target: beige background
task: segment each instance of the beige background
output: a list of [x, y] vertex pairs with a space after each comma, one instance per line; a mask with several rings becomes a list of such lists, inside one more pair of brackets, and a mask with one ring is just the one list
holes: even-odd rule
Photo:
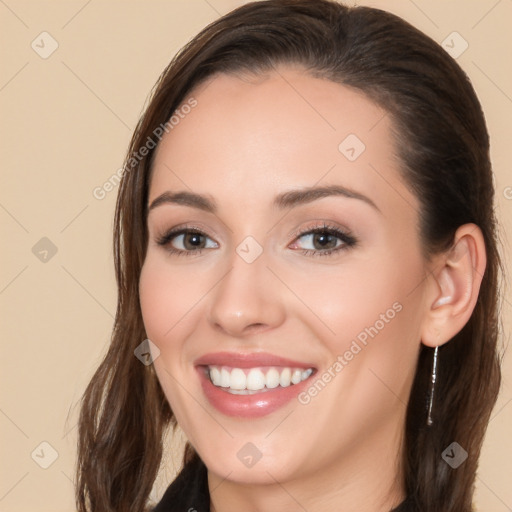
[[[3, 246], [0, 274], [1, 335], [0, 454], [0, 510], [4, 512], [24, 511], [74, 511], [73, 468], [75, 457], [77, 402], [108, 344], [115, 310], [116, 294], [111, 253], [112, 217], [117, 190], [110, 191], [102, 201], [93, 197], [92, 190], [105, 182], [121, 165], [129, 138], [149, 92], [160, 72], [179, 48], [205, 25], [243, 2], [234, 0], [115, 1], [111, 0], [49, 1], [0, 0], [0, 41], [1, 63], [0, 92], [2, 185], [0, 191], [0, 216]], [[503, 221], [504, 239], [511, 232], [512, 192], [511, 154], [512, 84], [511, 38], [512, 0], [447, 1], [417, 0], [358, 1], [397, 13], [440, 42], [455, 30], [470, 44], [458, 60], [472, 80], [483, 105], [492, 138], [492, 158], [496, 174], [497, 210]], [[504, 385], [488, 431], [477, 483], [477, 509], [487, 512], [512, 511], [512, 443], [510, 434], [512, 425], [512, 357], [508, 353], [504, 368]], [[175, 467], [168, 456], [167, 468], [160, 476], [153, 495], [157, 499], [171, 478]], [[511, 332], [511, 294], [506, 295], [504, 333]], [[42, 262], [45, 248], [45, 236], [58, 248], [55, 255], [50, 251]], [[58, 457], [46, 470], [39, 466], [52, 461], [52, 448]], [[59, 48], [49, 56], [45, 55], [57, 42]]]

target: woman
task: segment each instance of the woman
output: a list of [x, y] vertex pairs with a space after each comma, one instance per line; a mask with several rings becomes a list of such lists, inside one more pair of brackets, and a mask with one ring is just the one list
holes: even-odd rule
[[119, 301], [111, 347], [84, 394], [80, 421], [77, 502], [79, 511], [148, 510], [148, 497], [161, 462], [164, 433], [179, 424], [188, 438], [181, 471], [154, 511], [302, 510], [387, 511], [469, 511], [482, 439], [500, 386], [497, 303], [499, 269], [488, 135], [480, 105], [465, 73], [440, 46], [398, 17], [376, 9], [346, 6], [326, 0], [272, 0], [246, 4], [208, 26], [178, 54], [161, 76], [131, 142], [117, 203], [114, 239]]

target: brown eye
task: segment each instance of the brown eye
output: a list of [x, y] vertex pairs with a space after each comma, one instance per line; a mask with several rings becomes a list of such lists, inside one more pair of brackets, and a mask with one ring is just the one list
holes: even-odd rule
[[306, 255], [329, 255], [347, 249], [356, 245], [357, 241], [353, 236], [335, 227], [330, 227], [326, 225], [304, 231], [298, 235], [290, 248], [295, 250], [299, 249]]
[[329, 249], [334, 249], [337, 245], [337, 237], [331, 234], [325, 233], [314, 233], [312, 239], [313, 246], [316, 250]]
[[205, 234], [197, 230], [181, 228], [183, 229], [175, 229], [168, 232], [156, 240], [159, 245], [164, 246], [170, 253], [187, 254], [201, 251], [201, 250], [206, 249], [217, 248], [218, 244]]
[[193, 233], [187, 233], [181, 235], [174, 240], [176, 240], [182, 236], [182, 244], [186, 250], [193, 250], [206, 247], [206, 237], [200, 234], [191, 232]]

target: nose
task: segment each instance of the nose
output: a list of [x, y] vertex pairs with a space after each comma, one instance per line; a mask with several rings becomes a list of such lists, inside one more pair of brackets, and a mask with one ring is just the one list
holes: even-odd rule
[[265, 259], [262, 255], [255, 261], [249, 264], [235, 253], [233, 256], [231, 269], [225, 275], [209, 295], [208, 320], [211, 326], [215, 329], [233, 337], [244, 337], [269, 330], [277, 327], [285, 321], [285, 307], [282, 287], [266, 266]]

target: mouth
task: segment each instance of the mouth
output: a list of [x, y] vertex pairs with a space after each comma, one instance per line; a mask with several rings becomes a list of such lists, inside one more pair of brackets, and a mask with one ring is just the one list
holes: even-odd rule
[[206, 375], [214, 386], [232, 394], [243, 395], [251, 395], [270, 391], [279, 388], [287, 388], [298, 384], [308, 379], [314, 372], [314, 368], [276, 367], [264, 367], [244, 368], [230, 367], [214, 365], [210, 365], [202, 367]]
[[194, 361], [205, 397], [213, 407], [223, 414], [234, 417], [247, 418], [255, 418], [267, 415], [283, 407], [299, 395], [311, 382], [312, 377], [317, 373], [317, 368], [310, 363], [302, 362], [284, 358], [265, 353], [256, 353], [248, 354], [224, 352], [206, 355]]

